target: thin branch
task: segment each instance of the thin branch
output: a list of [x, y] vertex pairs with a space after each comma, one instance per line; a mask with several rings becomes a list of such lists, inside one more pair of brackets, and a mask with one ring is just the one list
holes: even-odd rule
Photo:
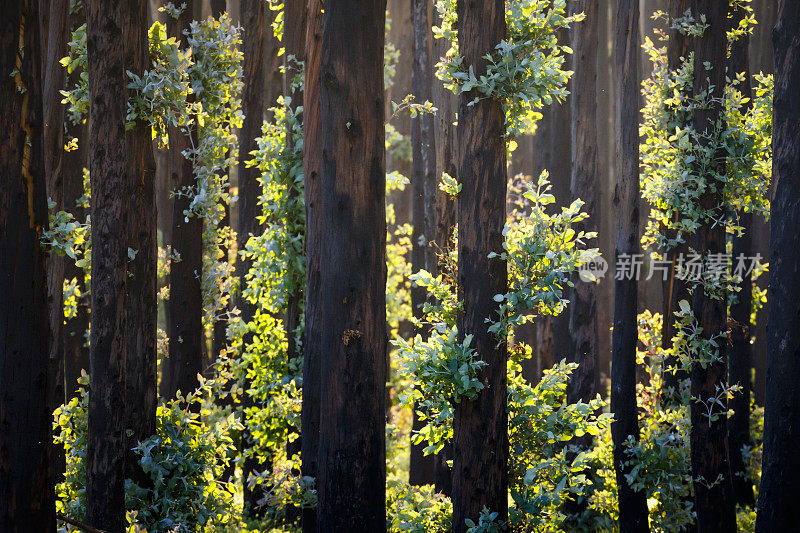
[[56, 518], [61, 521], [78, 528], [83, 531], [89, 533], [107, 533], [103, 530], [97, 529], [93, 527], [83, 524], [64, 515], [60, 513], [56, 513]]

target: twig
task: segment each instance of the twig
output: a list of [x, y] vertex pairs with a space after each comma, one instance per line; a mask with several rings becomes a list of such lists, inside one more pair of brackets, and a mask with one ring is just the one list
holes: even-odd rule
[[60, 513], [56, 513], [56, 518], [61, 521], [78, 528], [88, 533], [106, 533], [105, 531], [83, 524], [64, 515]]

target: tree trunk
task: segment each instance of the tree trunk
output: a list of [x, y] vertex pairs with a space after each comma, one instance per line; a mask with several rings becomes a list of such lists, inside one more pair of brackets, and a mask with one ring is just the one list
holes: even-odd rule
[[[581, 0], [569, 3], [571, 13], [585, 13], [586, 18], [571, 29], [573, 56], [570, 103], [571, 107], [571, 195], [573, 200], [580, 198], [585, 202], [583, 210], [589, 215], [588, 219], [575, 225], [575, 231], [597, 231], [599, 218], [597, 210], [597, 183], [598, 179], [597, 154], [597, 125], [596, 72], [598, 40], [597, 26], [599, 7], [597, 0]], [[578, 368], [571, 375], [567, 392], [567, 403], [587, 402], [596, 397], [599, 379], [597, 372], [598, 353], [597, 284], [575, 279], [575, 286], [570, 289], [570, 348], [567, 361], [578, 363]]]
[[[51, 0], [40, 4], [41, 16], [47, 11], [46, 25], [40, 27], [42, 41], [49, 43], [44, 45], [42, 98], [43, 104], [43, 144], [47, 197], [54, 202], [56, 211], [65, 209], [62, 163], [64, 153], [64, 108], [60, 91], [65, 88], [65, 71], [59, 60], [66, 55], [66, 49], [69, 38], [69, 0]], [[63, 289], [65, 270], [65, 259], [54, 251], [50, 251], [46, 258], [49, 318], [50, 324], [48, 384], [48, 409], [51, 413], [65, 402], [65, 357], [63, 332], [64, 314]], [[51, 485], [60, 481], [65, 469], [65, 458], [63, 446], [50, 445]]]
[[[306, 54], [306, 36], [307, 14], [305, 2], [292, 2], [284, 5], [284, 34], [283, 41], [285, 49], [286, 69], [283, 94], [291, 96], [290, 108], [296, 114], [303, 104], [303, 93], [302, 86], [293, 87], [292, 82], [298, 73], [298, 62], [304, 62]], [[301, 324], [304, 298], [303, 288], [299, 286], [287, 297], [284, 326], [287, 340], [287, 360], [292, 369], [302, 364], [302, 354], [297, 344], [296, 333]], [[301, 437], [286, 443], [286, 453], [289, 458], [301, 452]], [[287, 511], [286, 524], [294, 524], [301, 516], [301, 509], [291, 505]], [[295, 147], [292, 128], [288, 126], [286, 135], [287, 150], [293, 151]], [[290, 188], [290, 197], [293, 201], [297, 195], [297, 188]], [[301, 431], [296, 427], [290, 427], [290, 434], [298, 435]], [[289, 61], [290, 56], [294, 56], [294, 61]], [[301, 233], [298, 237], [303, 238]]]
[[[568, 199], [571, 195], [571, 112], [568, 100], [562, 103], [555, 102], [548, 109], [550, 123], [549, 128], [549, 144], [548, 148], [549, 158], [547, 169], [549, 170], [555, 198], [565, 203], [557, 207], [569, 205]], [[551, 321], [553, 361], [557, 361], [570, 352], [570, 345], [571, 333], [569, 329], [570, 313], [562, 313], [556, 317], [549, 316], [543, 320]], [[569, 29], [562, 28], [558, 32], [558, 42], [569, 42]], [[565, 58], [565, 64], [563, 68], [572, 70], [572, 57], [568, 54]], [[570, 84], [567, 90], [572, 91]]]
[[[736, 531], [735, 505], [733, 500], [727, 436], [727, 419], [724, 406], [727, 402], [723, 399], [721, 409], [722, 414], [712, 421], [707, 414], [706, 405], [697, 400], [691, 402], [691, 454], [698, 533]], [[692, 0], [692, 10], [696, 17], [705, 15], [709, 26], [702, 36], [695, 38], [695, 67], [694, 94], [699, 95], [713, 85], [711, 96], [716, 99], [710, 106], [694, 109], [694, 127], [697, 132], [714, 131], [722, 114], [721, 100], [725, 84], [727, 3], [709, 0]], [[693, 362], [691, 372], [691, 391], [693, 398], [707, 402], [719, 394], [719, 388], [725, 387], [727, 364], [727, 315], [725, 298], [709, 297], [700, 287], [692, 295], [692, 308], [705, 339], [719, 338], [717, 359], [704, 368], [699, 362]], [[693, 249], [706, 258], [713, 254], [724, 254], [726, 250], [725, 225], [703, 221], [693, 237]], [[724, 202], [721, 185], [715, 188], [708, 187], [699, 199], [700, 207], [706, 210], [715, 209]], [[725, 154], [723, 149], [714, 147], [715, 173], [725, 175]], [[714, 67], [710, 72], [703, 69], [706, 62]], [[712, 183], [715, 178], [710, 172], [705, 179]]]
[[[638, 2], [634, 0], [618, 0], [614, 49], [617, 80], [616, 123], [616, 169], [617, 178], [614, 196], [614, 209], [617, 214], [615, 264], [623, 254], [629, 256], [640, 253], [639, 238], [639, 145], [638, 124], [639, 66], [640, 58], [639, 49]], [[639, 441], [638, 414], [636, 396], [637, 310], [638, 304], [637, 279], [615, 279], [615, 296], [612, 347], [611, 384], [611, 411], [614, 415], [612, 430], [614, 465], [618, 488], [620, 532], [627, 533], [649, 531], [646, 493], [632, 489], [626, 478], [632, 468], [624, 463], [630, 460], [625, 442], [630, 438]]]
[[[445, 88], [442, 82], [437, 79], [432, 81], [432, 100], [438, 110], [434, 119], [435, 161], [436, 167], [434, 179], [438, 182], [444, 172], [457, 179], [455, 132], [455, 97], [452, 92]], [[439, 266], [437, 253], [447, 253], [456, 223], [456, 201], [446, 193], [435, 186], [433, 203], [426, 201], [426, 207], [434, 209], [433, 215], [426, 218], [431, 226], [426, 232], [433, 236], [434, 244], [429, 251], [434, 256], [427, 262], [432, 274], [437, 275], [441, 272]], [[452, 457], [452, 444], [448, 443], [435, 457], [434, 472], [434, 481], [436, 490], [450, 496], [452, 492], [452, 479], [451, 470], [447, 463]], [[448, 44], [447, 39], [433, 39], [432, 46], [433, 52], [432, 57], [435, 62], [446, 54]], [[441, 15], [434, 9], [435, 25], [442, 25]]]
[[[156, 433], [157, 379], [157, 328], [158, 316], [157, 293], [157, 218], [155, 200], [155, 163], [150, 125], [145, 120], [138, 120], [127, 134], [126, 151], [130, 159], [131, 189], [127, 209], [131, 214], [129, 221], [128, 250], [134, 250], [134, 258], [129, 260], [125, 287], [126, 333], [126, 431], [128, 436], [126, 476], [140, 483], [148, 482], [149, 478], [138, 465], [138, 456], [131, 448]], [[132, 14], [130, 26], [122, 32], [131, 49], [127, 51], [129, 70], [140, 73], [151, 67], [148, 51], [147, 20], [147, 3], [139, 2]]]
[[48, 402], [48, 348], [49, 334], [47, 276], [45, 268], [45, 253], [38, 240], [48, 225], [46, 186], [46, 168], [44, 163], [40, 40], [37, 1], [3, 1], [0, 10], [5, 16], [0, 23], [0, 36], [4, 45], [0, 54], [3, 76], [0, 82], [0, 176], [0, 293], [4, 294], [0, 312], [0, 455], [0, 530], [6, 532], [55, 531], [55, 512], [53, 488], [48, 473], [48, 454], [52, 420]]
[[[413, 222], [412, 245], [412, 270], [417, 272], [423, 269], [431, 271], [431, 253], [433, 249], [428, 240], [433, 238], [430, 218], [433, 214], [433, 192], [436, 186], [435, 169], [436, 162], [435, 143], [433, 136], [434, 120], [432, 114], [418, 114], [412, 121], [411, 143], [412, 147], [412, 214]], [[412, 90], [416, 102], [421, 103], [432, 98], [431, 91], [430, 41], [431, 31], [428, 19], [428, 0], [412, 0], [412, 14], [414, 38], [412, 80]], [[425, 456], [423, 452], [424, 445], [410, 443], [410, 454], [409, 482], [413, 485], [434, 484], [434, 455]], [[426, 289], [415, 285], [411, 290], [411, 301], [414, 317], [418, 319], [422, 319], [422, 307], [427, 298]], [[419, 430], [423, 426], [414, 408], [412, 430]], [[425, 331], [418, 329], [417, 333], [425, 335]]]
[[[320, 432], [321, 359], [323, 352], [320, 340], [323, 308], [320, 302], [324, 292], [321, 283], [322, 254], [320, 238], [323, 230], [320, 213], [322, 158], [322, 123], [320, 101], [321, 83], [320, 79], [323, 21], [322, 0], [308, 0], [305, 77], [303, 101], [304, 105], [303, 119], [304, 145], [303, 163], [304, 167], [304, 198], [306, 214], [306, 287], [305, 338], [303, 358], [303, 382], [301, 416], [302, 437], [301, 454], [303, 475], [318, 478], [318, 457]], [[317, 533], [317, 508], [304, 508], [302, 514], [303, 533]]]
[[318, 495], [317, 515], [319, 531], [349, 531], [355, 523], [364, 531], [385, 530], [385, 424], [383, 399], [386, 376], [385, 361], [387, 345], [385, 306], [386, 264], [383, 59], [385, 0], [341, 0], [325, 4], [320, 67], [319, 119], [323, 125], [321, 144], [310, 149], [321, 152], [321, 172], [309, 198], [315, 234], [308, 243], [323, 261], [315, 266], [319, 275], [317, 291], [309, 291], [309, 307], [316, 307], [318, 322], [306, 341], [320, 357], [320, 416], [317, 487]]
[[[386, 114], [392, 115], [391, 102], [399, 102], [412, 92], [413, 76], [413, 48], [414, 44], [412, 0], [387, 0], [390, 23], [388, 39], [400, 52], [391, 86], [386, 89]], [[413, 217], [411, 197], [413, 193], [410, 186], [403, 190], [396, 190], [391, 193], [389, 202], [393, 204], [396, 217], [395, 226], [412, 222]], [[387, 155], [387, 168], [409, 178], [412, 173], [412, 161], [410, 155], [403, 151], [399, 152], [389, 151]], [[391, 121], [395, 124], [397, 132], [407, 138], [411, 135], [412, 122], [409, 114], [404, 113]], [[400, 326], [401, 335], [408, 330], [408, 324], [404, 322]]]
[[155, 426], [155, 251], [152, 182], [152, 157], [149, 127], [140, 121], [126, 132], [127, 71], [142, 72], [148, 62], [145, 24], [147, 3], [109, 3], [88, 1], [87, 35], [90, 87], [90, 153], [92, 184], [92, 271], [91, 392], [89, 400], [87, 447], [87, 519], [90, 525], [115, 533], [125, 531], [124, 478], [134, 470], [126, 456], [136, 440], [153, 433]]
[[796, 453], [800, 442], [800, 394], [796, 391], [800, 372], [800, 239], [800, 104], [800, 60], [797, 37], [800, 32], [800, 0], [784, 0], [781, 5], [778, 22], [774, 32], [775, 58], [775, 82], [773, 128], [773, 177], [775, 189], [771, 215], [771, 281], [768, 300], [770, 309], [767, 330], [768, 363], [765, 410], [763, 471], [758, 501], [758, 515], [756, 526], [757, 532], [786, 531], [796, 529], [797, 502], [800, 497], [800, 488], [796, 481], [800, 475], [800, 456]]
[[[195, 390], [198, 385], [197, 375], [203, 371], [203, 355], [205, 343], [205, 332], [203, 326], [203, 302], [201, 280], [203, 269], [203, 219], [195, 215], [188, 217], [183, 212], [189, 209], [192, 199], [185, 195], [175, 195], [173, 199], [170, 251], [173, 256], [170, 268], [170, 292], [167, 306], [168, 320], [169, 355], [162, 363], [161, 397], [172, 399], [178, 391], [185, 395]], [[182, 153], [198, 145], [196, 125], [192, 125], [187, 132], [176, 126], [169, 126], [169, 161], [171, 190], [177, 191], [187, 188], [194, 191], [195, 177], [192, 160]], [[177, 20], [170, 18], [168, 22], [169, 34], [186, 47], [187, 42], [183, 32], [189, 29], [192, 19], [192, 9], [185, 9]]]
[[[456, 533], [466, 532], [465, 519], [477, 521], [483, 507], [499, 514], [498, 519], [506, 522], [508, 510], [507, 498], [508, 482], [507, 466], [508, 448], [506, 399], [507, 339], [499, 339], [487, 330], [486, 317], [496, 316], [497, 304], [492, 297], [507, 292], [507, 270], [505, 261], [498, 258], [489, 259], [488, 254], [502, 251], [506, 201], [506, 178], [505, 118], [501, 101], [485, 99], [469, 106], [477, 95], [472, 91], [460, 95], [458, 120], [459, 178], [463, 186], [459, 200], [458, 224], [459, 238], [458, 267], [459, 291], [463, 296], [464, 313], [459, 316], [459, 341], [467, 334], [473, 335], [472, 346], [487, 364], [481, 372], [481, 379], [486, 386], [473, 401], [465, 399], [456, 405], [454, 422], [453, 503], [453, 528]], [[483, 3], [458, 2], [459, 47], [466, 66], [474, 69], [476, 75], [484, 74], [487, 63], [485, 57], [505, 36], [504, 3], [500, 0]]]
[[[740, 393], [735, 394], [729, 405], [733, 412], [728, 421], [728, 435], [734, 496], [736, 504], [753, 506], [754, 502], [752, 482], [746, 474], [746, 467], [742, 453], [742, 446], [751, 445], [750, 430], [750, 411], [752, 352], [751, 340], [752, 276], [748, 271], [739, 285], [739, 291], [735, 296], [735, 301], [730, 307], [731, 339], [729, 359], [728, 380], [729, 386], [739, 385], [742, 389]], [[736, 74], [744, 72], [745, 78], [739, 89], [745, 98], [752, 99], [749, 62], [749, 35], [746, 34], [730, 45], [730, 53], [728, 67], [728, 77], [733, 78]], [[743, 236], [733, 236], [732, 255], [734, 269], [739, 257], [752, 257], [752, 239], [753, 217], [752, 213], [743, 213], [739, 219], [739, 223], [744, 229]], [[736, 28], [747, 13], [741, 6], [732, 6], [735, 15], [728, 21], [731, 28]], [[746, 103], [743, 110], [750, 108], [750, 103]]]

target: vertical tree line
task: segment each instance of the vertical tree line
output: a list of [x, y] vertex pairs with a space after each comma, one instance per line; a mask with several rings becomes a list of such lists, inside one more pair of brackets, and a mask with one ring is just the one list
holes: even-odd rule
[[[633, 488], [627, 477], [632, 469], [628, 447], [630, 440], [636, 442], [640, 438], [636, 392], [636, 369], [638, 293], [636, 280], [622, 277], [615, 280], [615, 290], [611, 369], [611, 410], [616, 416], [612, 424], [613, 456], [618, 488], [620, 532], [649, 532], [646, 493]], [[615, 67], [617, 75], [616, 103], [615, 158], [617, 176], [613, 202], [617, 210], [615, 264], [623, 254], [630, 256], [639, 252], [639, 137], [638, 128], [639, 58], [638, 3], [634, 0], [618, 0], [615, 35]]]
[[[486, 320], [496, 312], [495, 294], [506, 294], [508, 285], [506, 262], [498, 257], [490, 258], [490, 253], [502, 250], [506, 200], [506, 166], [505, 119], [502, 102], [486, 98], [473, 103], [478, 91], [459, 95], [457, 136], [459, 181], [462, 185], [458, 206], [458, 290], [463, 303], [463, 312], [458, 317], [459, 340], [463, 341], [466, 335], [472, 335], [472, 345], [486, 365], [481, 371], [481, 379], [487, 387], [473, 400], [463, 400], [456, 405], [453, 424], [453, 528], [456, 533], [466, 532], [466, 519], [477, 520], [484, 507], [499, 514], [499, 519], [506, 521], [508, 480], [507, 466], [508, 446], [506, 400], [507, 342], [489, 331]], [[503, 0], [494, 0], [485, 4], [462, 2], [458, 3], [458, 45], [466, 65], [477, 73], [485, 72], [487, 65], [486, 55], [505, 37], [506, 27]]]

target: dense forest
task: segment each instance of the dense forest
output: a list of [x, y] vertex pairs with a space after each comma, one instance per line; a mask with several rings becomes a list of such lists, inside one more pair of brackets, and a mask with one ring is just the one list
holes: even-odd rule
[[797, 532], [800, 480], [800, 0], [0, 0], [0, 533], [271, 532]]

